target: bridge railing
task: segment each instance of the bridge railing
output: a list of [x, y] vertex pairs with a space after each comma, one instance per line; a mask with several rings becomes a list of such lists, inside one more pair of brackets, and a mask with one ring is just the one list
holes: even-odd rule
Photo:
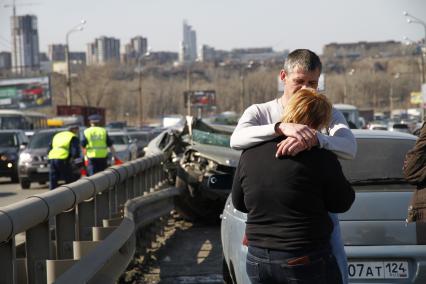
[[[83, 178], [73, 183], [61, 186], [51, 191], [36, 195], [5, 207], [0, 207], [0, 269], [2, 273], [0, 283], [72, 283], [113, 283], [124, 270], [133, 256], [135, 249], [135, 230], [161, 216], [168, 214], [173, 207], [173, 197], [180, 192], [173, 188], [164, 189], [166, 178], [163, 168], [164, 155], [160, 153], [133, 161], [120, 166], [115, 166], [93, 176]], [[158, 191], [162, 186], [164, 190]]]

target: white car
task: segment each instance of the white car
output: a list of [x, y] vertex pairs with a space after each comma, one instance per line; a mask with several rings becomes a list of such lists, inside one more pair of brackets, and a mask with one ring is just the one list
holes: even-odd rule
[[114, 132], [108, 132], [108, 137], [112, 140], [113, 146], [119, 159], [125, 162], [133, 160], [137, 158], [137, 146], [131, 138], [129, 134], [126, 132], [120, 131], [116, 131], [118, 132], [112, 131]]
[[[346, 177], [351, 183], [356, 193], [356, 198], [350, 210], [339, 215], [342, 236], [348, 260], [348, 267], [349, 283], [411, 283], [422, 284], [426, 283], [426, 238], [424, 224], [406, 223], [407, 211], [414, 187], [406, 182], [403, 177], [402, 170], [403, 162], [406, 152], [414, 146], [417, 136], [398, 132], [362, 130], [353, 130], [358, 144], [357, 157], [353, 160], [341, 161], [342, 168]], [[224, 258], [223, 267], [225, 283], [250, 283], [246, 271], [246, 261], [247, 247], [242, 244], [245, 228], [246, 214], [235, 209], [229, 197], [221, 218], [221, 238]]]

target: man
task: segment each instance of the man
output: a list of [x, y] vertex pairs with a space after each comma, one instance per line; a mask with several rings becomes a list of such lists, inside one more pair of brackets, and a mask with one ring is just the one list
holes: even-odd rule
[[408, 213], [407, 222], [426, 222], [426, 122], [424, 122], [420, 130], [419, 137], [415, 145], [407, 154], [404, 162], [403, 171], [406, 180], [410, 183], [416, 185], [416, 189], [413, 193], [413, 197], [408, 209]]
[[108, 166], [107, 160], [108, 152], [108, 146], [113, 156], [115, 156], [115, 152], [114, 148], [105, 128], [99, 126], [102, 117], [99, 115], [90, 115], [89, 119], [91, 127], [87, 128], [84, 132], [82, 142], [82, 146], [85, 150], [85, 157], [88, 161], [87, 174], [89, 176], [93, 175], [98, 172], [105, 170]]
[[48, 158], [50, 166], [49, 177], [49, 188], [52, 189], [57, 188], [59, 180], [63, 180], [67, 183], [71, 183], [80, 177], [73, 175], [73, 164], [81, 158], [81, 154], [79, 140], [76, 135], [79, 129], [78, 126], [70, 126], [67, 130], [59, 132], [55, 134], [49, 146]]
[[[322, 64], [318, 56], [312, 51], [305, 49], [297, 49], [290, 53], [285, 61], [284, 68], [280, 72], [280, 77], [284, 84], [284, 93], [280, 98], [261, 104], [255, 104], [246, 109], [240, 119], [231, 137], [230, 144], [232, 148], [240, 150], [245, 149], [278, 136], [283, 135], [287, 137], [277, 145], [276, 156], [290, 155], [295, 156], [300, 152], [316, 146], [333, 151], [339, 158], [350, 159], [355, 157], [357, 147], [356, 141], [343, 116], [339, 111], [333, 108], [331, 120], [326, 130], [327, 135], [301, 124], [280, 122], [283, 115], [283, 109], [292, 95], [302, 88], [317, 88], [322, 68]], [[347, 262], [342, 241], [338, 219], [335, 214], [330, 214], [334, 227], [331, 239], [332, 248], [342, 274], [343, 283], [347, 283]]]

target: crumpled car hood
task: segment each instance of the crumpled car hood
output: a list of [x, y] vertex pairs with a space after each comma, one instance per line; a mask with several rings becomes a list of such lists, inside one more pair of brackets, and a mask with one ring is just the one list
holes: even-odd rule
[[195, 150], [199, 152], [201, 156], [214, 161], [222, 165], [233, 167], [237, 167], [238, 163], [241, 153], [241, 151], [219, 146], [199, 144], [193, 144], [190, 148]]

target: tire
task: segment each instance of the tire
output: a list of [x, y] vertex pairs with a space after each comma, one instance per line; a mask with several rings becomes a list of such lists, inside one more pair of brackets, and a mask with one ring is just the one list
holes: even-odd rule
[[27, 179], [21, 179], [20, 182], [21, 188], [24, 189], [29, 189], [31, 185], [31, 181]]
[[219, 224], [220, 220], [219, 216], [223, 210], [224, 203], [220, 200], [212, 200], [205, 197], [200, 194], [195, 193], [195, 197], [191, 195], [189, 186], [187, 184], [183, 179], [178, 176], [176, 179], [175, 187], [180, 188], [184, 188], [185, 190], [183, 194], [179, 196], [175, 197], [175, 205], [176, 209], [184, 219], [193, 222], [199, 222], [207, 224]]

